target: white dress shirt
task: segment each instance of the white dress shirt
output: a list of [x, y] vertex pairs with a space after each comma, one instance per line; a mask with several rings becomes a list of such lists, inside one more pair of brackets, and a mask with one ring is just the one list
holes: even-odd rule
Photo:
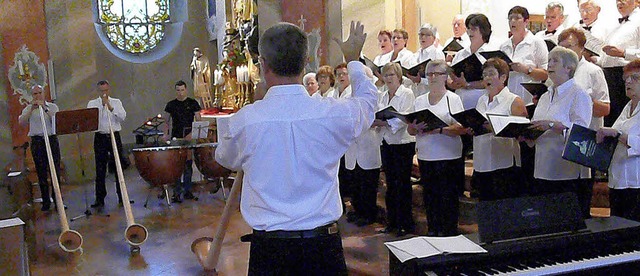
[[414, 53], [407, 49], [408, 48], [403, 48], [403, 49], [399, 51], [397, 56], [395, 60], [392, 61], [395, 62], [400, 62], [401, 66], [405, 67], [406, 68], [410, 68], [414, 63]]
[[624, 57], [614, 57], [605, 54], [598, 59], [598, 65], [604, 68], [623, 66], [627, 64], [632, 60], [640, 58], [640, 8], [635, 8], [629, 16], [629, 20], [621, 23], [608, 36], [605, 44], [614, 46], [621, 48], [625, 51]]
[[[44, 131], [42, 128], [42, 123], [39, 108], [34, 108], [30, 113], [29, 110], [31, 109], [31, 105], [27, 105], [22, 111], [19, 117], [19, 121], [28, 120], [29, 124], [29, 129], [28, 136], [44, 136]], [[56, 134], [55, 125], [55, 114], [60, 110], [56, 104], [48, 102], [45, 102], [43, 111], [45, 119], [45, 123], [47, 130], [48, 136]]]
[[[445, 58], [444, 52], [442, 50], [443, 48], [439, 46], [437, 47], [433, 44], [425, 48], [421, 48], [416, 53], [415, 51], [413, 59], [414, 63], [409, 66], [412, 67], [418, 64], [427, 60], [444, 60]], [[412, 83], [411, 88], [414, 93], [415, 97], [428, 93], [429, 90], [428, 85], [428, 80], [426, 77], [422, 77], [420, 83]]]
[[[460, 136], [456, 136], [452, 137], [447, 135], [446, 134], [420, 134], [416, 136], [416, 146], [417, 156], [419, 160], [434, 161], [458, 159], [462, 156], [462, 144]], [[430, 92], [415, 99], [415, 110], [421, 110], [428, 109], [442, 120], [449, 125], [456, 123], [455, 119], [451, 118], [451, 113], [457, 113], [463, 111], [463, 107], [462, 102], [459, 96], [451, 91], [447, 91], [440, 101], [434, 104], [430, 104], [429, 97]]]
[[282, 85], [270, 87], [263, 99], [244, 107], [229, 119], [229, 130], [222, 135], [216, 150], [216, 160], [223, 166], [233, 170], [244, 170], [241, 204], [241, 212], [245, 220], [253, 229], [270, 231], [277, 230], [308, 230], [336, 221], [343, 214], [338, 186], [338, 174], [339, 160], [359, 135], [370, 127], [373, 121], [376, 104], [376, 89], [364, 73], [364, 65], [359, 62], [350, 62], [347, 66], [355, 97], [337, 100], [329, 98], [321, 100], [311, 98], [302, 85]]
[[111, 125], [114, 132], [121, 130], [121, 125], [124, 121], [126, 117], [126, 112], [120, 100], [115, 98], [110, 97], [108, 98], [111, 106], [113, 107], [113, 111], [109, 112], [103, 104], [100, 97], [89, 101], [86, 108], [98, 108], [99, 112], [99, 124], [97, 132], [104, 134], [110, 134], [108, 116], [111, 116]]
[[[592, 100], [595, 100], [606, 103], [610, 103], [609, 92], [605, 77], [602, 68], [588, 61], [583, 57], [579, 62], [574, 75], [574, 81], [588, 93]], [[589, 128], [596, 130], [604, 126], [604, 117], [592, 117], [591, 123]]]
[[[575, 83], [574, 79], [571, 79], [556, 88], [549, 86], [549, 91], [541, 96], [533, 116], [532, 121], [545, 120], [551, 120], [560, 122], [566, 127], [570, 128], [574, 123], [585, 127], [589, 126], [592, 115], [592, 101], [588, 94], [579, 86]], [[575, 163], [562, 159], [562, 154], [565, 140], [564, 135], [552, 130], [546, 130], [536, 141], [534, 177], [538, 179], [551, 180], [570, 180], [579, 178], [581, 166]]]
[[[579, 22], [574, 26], [580, 28], [584, 31], [590, 33], [590, 35], [604, 42], [608, 35], [620, 24], [613, 18], [602, 18], [598, 17], [592, 24], [588, 26]], [[590, 28], [589, 30], [586, 30], [585, 27]]]
[[[491, 132], [481, 135], [473, 136], [473, 146], [474, 152], [473, 157], [473, 161], [474, 170], [480, 172], [490, 172], [500, 169], [511, 168], [514, 164], [514, 159], [516, 165], [520, 166], [520, 152], [519, 143], [513, 138], [497, 137]], [[493, 101], [489, 103], [489, 96], [485, 93], [477, 102], [476, 110], [486, 117], [486, 114], [512, 115], [511, 108], [514, 100], [519, 97], [512, 93], [506, 87], [493, 97]]]
[[[534, 68], [547, 69], [548, 57], [548, 52], [546, 44], [541, 38], [534, 36], [528, 29], [525, 37], [514, 49], [510, 38], [500, 46], [500, 50], [507, 54], [513, 62], [519, 62], [528, 66], [533, 66]], [[522, 98], [526, 106], [533, 104], [532, 96], [520, 83], [535, 81], [529, 75], [514, 71], [510, 71], [507, 86], [511, 92]]]
[[393, 50], [388, 53], [379, 55], [375, 57], [373, 61], [375, 65], [376, 65], [379, 67], [383, 66], [388, 63], [391, 62], [391, 58], [393, 54]]
[[[356, 139], [354, 143], [350, 146], [345, 154], [345, 167], [349, 170], [354, 170], [357, 163], [362, 169], [367, 170], [381, 168], [381, 157], [380, 153], [381, 137], [375, 128], [370, 128], [363, 131]], [[341, 96], [340, 98], [348, 98], [352, 96], [351, 86], [348, 86]]]
[[[463, 103], [464, 109], [466, 110], [477, 107], [478, 100], [487, 90], [483, 89], [459, 88], [461, 89], [456, 89], [455, 93], [459, 95]], [[457, 53], [450, 64], [454, 65], [475, 53], [476, 57], [477, 56], [481, 63], [483, 63], [487, 60], [481, 55], [479, 53], [487, 51], [491, 51], [489, 44], [485, 43], [476, 51], [477, 52], [472, 54], [470, 48], [465, 48]]]
[[[414, 111], [414, 102], [415, 98], [413, 92], [408, 88], [402, 85], [399, 86], [393, 98], [389, 99], [388, 87], [385, 85], [383, 91], [379, 94], [378, 107], [378, 111], [383, 109], [391, 105], [400, 113], [410, 113]], [[388, 119], [389, 126], [379, 127], [378, 130], [383, 139], [389, 144], [405, 144], [415, 142], [415, 138], [407, 133], [407, 125], [397, 118]]]
[[338, 93], [336, 89], [332, 87], [330, 87], [324, 94], [320, 92], [321, 96], [327, 98], [338, 98]]
[[631, 107], [631, 101], [624, 108], [612, 127], [620, 132], [628, 135], [628, 147], [622, 143], [618, 143], [609, 168], [609, 178], [608, 187], [614, 189], [622, 189], [631, 188], [636, 189], [640, 188], [640, 116], [637, 115], [640, 111], [640, 105], [636, 106], [635, 110], [630, 115]]

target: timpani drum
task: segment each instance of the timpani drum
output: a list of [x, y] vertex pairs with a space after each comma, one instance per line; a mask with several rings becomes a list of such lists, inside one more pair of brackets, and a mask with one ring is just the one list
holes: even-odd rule
[[221, 177], [225, 178], [230, 175], [231, 171], [221, 166], [215, 159], [215, 150], [217, 146], [217, 143], [201, 143], [193, 146], [195, 163], [198, 169], [205, 177], [210, 178], [216, 178]]
[[134, 156], [136, 168], [137, 168], [142, 178], [152, 186], [161, 187], [164, 185], [172, 185], [182, 176], [184, 169], [184, 165], [187, 160], [189, 149], [185, 146], [162, 146], [158, 147], [136, 148], [132, 150]]

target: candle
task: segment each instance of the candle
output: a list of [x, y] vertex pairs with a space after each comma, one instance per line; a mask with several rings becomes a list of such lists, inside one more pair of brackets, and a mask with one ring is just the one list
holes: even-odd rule
[[238, 82], [239, 82], [243, 81], [241, 79], [241, 68], [242, 67], [238, 66], [234, 69], [236, 69], [236, 78]]
[[19, 70], [20, 75], [24, 75], [24, 71], [22, 62], [19, 59], [17, 62], [17, 66]]

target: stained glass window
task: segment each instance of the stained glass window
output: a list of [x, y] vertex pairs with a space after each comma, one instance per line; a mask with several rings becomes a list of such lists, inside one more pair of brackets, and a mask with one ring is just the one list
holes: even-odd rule
[[144, 53], [156, 47], [164, 37], [166, 24], [170, 24], [169, 0], [98, 0], [98, 5], [99, 21], [110, 42], [119, 49], [132, 53]]

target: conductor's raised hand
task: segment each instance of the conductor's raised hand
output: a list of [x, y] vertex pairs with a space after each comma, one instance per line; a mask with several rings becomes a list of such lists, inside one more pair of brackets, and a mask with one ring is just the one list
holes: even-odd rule
[[336, 38], [333, 38], [340, 47], [343, 53], [346, 62], [354, 61], [359, 59], [367, 34], [364, 31], [364, 27], [359, 20], [356, 22], [352, 21], [351, 23], [349, 36], [346, 41], [342, 41]]

